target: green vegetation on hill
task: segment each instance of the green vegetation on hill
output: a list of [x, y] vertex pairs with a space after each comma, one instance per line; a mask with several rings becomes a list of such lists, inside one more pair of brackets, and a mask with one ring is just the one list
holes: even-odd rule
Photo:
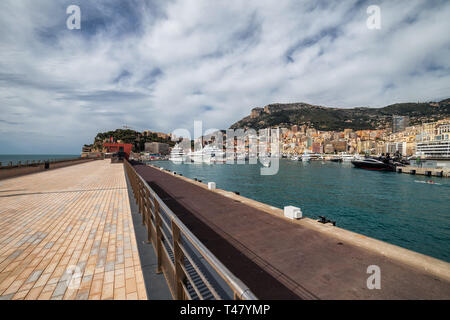
[[409, 116], [411, 125], [427, 122], [436, 121], [443, 118], [450, 117], [450, 98], [437, 103], [402, 103], [390, 105], [382, 108], [370, 108], [362, 107], [349, 109], [335, 108], [331, 108], [303, 103], [279, 104], [272, 104], [262, 108], [255, 108], [253, 116], [248, 116], [233, 124], [230, 128], [234, 129], [239, 128], [251, 128], [258, 129], [277, 126], [284, 127], [289, 127], [293, 125], [301, 125], [306, 124], [320, 130], [334, 131], [339, 131], [345, 129], [362, 130], [369, 129], [383, 129], [392, 126], [392, 115]]
[[98, 133], [95, 138], [93, 147], [97, 149], [101, 149], [104, 141], [107, 139], [109, 140], [112, 137], [114, 141], [120, 140], [125, 143], [133, 144], [133, 152], [141, 152], [145, 150], [145, 142], [155, 142], [166, 143], [173, 147], [176, 143], [168, 139], [158, 137], [156, 133], [151, 133], [148, 135], [129, 129], [115, 129], [117, 130]]

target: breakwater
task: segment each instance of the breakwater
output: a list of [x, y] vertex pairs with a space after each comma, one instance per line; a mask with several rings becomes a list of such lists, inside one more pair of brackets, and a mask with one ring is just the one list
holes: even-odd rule
[[[415, 299], [422, 298], [441, 299], [448, 296], [448, 276], [449, 264], [433, 258], [327, 224], [322, 224], [312, 219], [291, 220], [284, 216], [281, 210], [222, 189], [209, 190], [205, 182], [194, 181], [178, 174], [153, 167], [136, 164], [135, 169], [167, 202], [168, 206], [214, 254], [260, 298], [273, 298], [277, 290], [265, 290], [266, 281], [254, 275], [259, 274], [254, 266], [250, 267], [249, 259], [303, 299]], [[366, 286], [368, 267], [376, 265], [382, 270], [383, 284], [382, 290], [372, 290]], [[233, 250], [238, 249], [242, 255], [232, 256], [232, 250], [226, 244], [232, 244]]]
[[6, 179], [28, 174], [40, 172], [47, 170], [55, 169], [86, 162], [94, 160], [92, 159], [79, 158], [75, 159], [70, 159], [47, 161], [40, 160], [36, 161], [27, 161], [24, 163], [18, 163], [14, 165], [0, 166], [0, 180]]
[[[172, 170], [192, 179], [196, 178], [204, 182], [215, 181], [218, 188], [238, 192], [243, 196], [280, 208], [289, 205], [300, 207], [305, 216], [315, 219], [324, 216], [336, 222], [336, 226], [450, 262], [450, 221], [449, 200], [450, 180], [443, 178], [385, 172], [377, 172], [355, 168], [349, 163], [314, 162], [306, 163], [281, 159], [279, 173], [272, 176], [260, 176], [260, 165], [235, 165], [175, 164], [169, 161], [155, 161], [150, 163]], [[420, 183], [428, 180], [436, 181], [435, 185]]]

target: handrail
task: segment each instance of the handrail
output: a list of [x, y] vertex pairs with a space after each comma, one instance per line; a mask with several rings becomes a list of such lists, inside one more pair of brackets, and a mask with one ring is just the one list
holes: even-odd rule
[[[218, 259], [187, 227], [172, 211], [161, 199], [158, 195], [136, 171], [128, 161], [124, 161], [124, 165], [132, 187], [134, 195], [139, 206], [140, 212], [143, 216], [142, 222], [147, 225], [148, 235], [148, 240], [152, 239], [151, 232], [160, 233], [163, 231], [161, 240], [157, 238], [153, 237], [153, 243], [155, 250], [164, 246], [159, 241], [168, 240], [165, 235], [165, 231], [160, 229], [162, 223], [169, 227], [162, 217], [160, 210], [162, 209], [171, 222], [172, 228], [171, 236], [173, 243], [169, 246], [175, 255], [174, 262], [170, 261], [171, 268], [161, 268], [165, 275], [173, 296], [177, 299], [181, 299], [186, 298], [185, 291], [186, 287], [184, 281], [191, 278], [181, 275], [186, 273], [186, 267], [184, 264], [184, 260], [186, 249], [181, 243], [180, 238], [181, 233], [189, 244], [193, 246], [198, 252], [227, 284], [234, 294], [234, 299], [247, 300], [256, 300], [257, 298], [246, 285], [222, 264]], [[162, 258], [157, 251], [158, 267], [163, 266]], [[199, 273], [199, 269], [195, 267], [196, 271], [203, 281], [204, 275]], [[144, 199], [142, 193], [150, 195], [150, 198]], [[196, 292], [198, 291], [194, 283], [190, 280], [192, 286]], [[210, 291], [216, 289], [210, 287], [205, 283]], [[153, 215], [155, 219], [155, 223], [153, 223], [151, 217]], [[175, 283], [168, 280], [175, 278]], [[142, 192], [144, 187], [148, 192]], [[158, 219], [163, 220], [157, 224]], [[147, 205], [151, 202], [151, 206]]]

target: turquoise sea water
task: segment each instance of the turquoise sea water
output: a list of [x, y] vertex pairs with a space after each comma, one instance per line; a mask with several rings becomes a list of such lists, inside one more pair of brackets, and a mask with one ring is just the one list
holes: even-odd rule
[[[337, 226], [450, 262], [450, 179], [402, 174], [391, 172], [377, 172], [355, 168], [349, 163], [336, 163], [316, 161], [306, 163], [281, 159], [278, 175], [260, 176], [260, 165], [194, 164], [175, 164], [169, 161], [152, 161], [152, 164], [181, 173], [187, 177], [200, 179], [205, 183], [212, 181], [216, 182], [218, 188], [239, 192], [244, 196], [280, 208], [289, 205], [299, 206], [305, 216], [312, 218], [322, 215], [337, 222]], [[430, 179], [439, 184], [420, 183]]]
[[73, 155], [61, 154], [57, 155], [53, 154], [45, 154], [39, 155], [35, 154], [29, 155], [10, 155], [0, 154], [0, 161], [2, 164], [2, 166], [7, 166], [11, 160], [15, 165], [19, 160], [23, 163], [28, 160], [28, 161], [49, 160], [56, 160], [71, 159], [80, 157], [80, 155]]

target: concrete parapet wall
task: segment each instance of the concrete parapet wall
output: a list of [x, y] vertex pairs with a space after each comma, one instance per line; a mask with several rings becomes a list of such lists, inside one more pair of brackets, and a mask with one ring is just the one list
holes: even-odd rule
[[83, 159], [79, 158], [81, 159], [63, 160], [49, 163], [49, 169], [45, 169], [45, 163], [39, 163], [24, 165], [19, 165], [0, 167], [0, 180], [2, 180], [24, 175], [40, 172], [42, 171], [55, 169], [87, 162], [95, 159]]
[[446, 177], [450, 177], [450, 171], [449, 169], [439, 168], [433, 168], [419, 167], [407, 166], [405, 167], [397, 167], [397, 172], [402, 173], [421, 175], [431, 176]]

